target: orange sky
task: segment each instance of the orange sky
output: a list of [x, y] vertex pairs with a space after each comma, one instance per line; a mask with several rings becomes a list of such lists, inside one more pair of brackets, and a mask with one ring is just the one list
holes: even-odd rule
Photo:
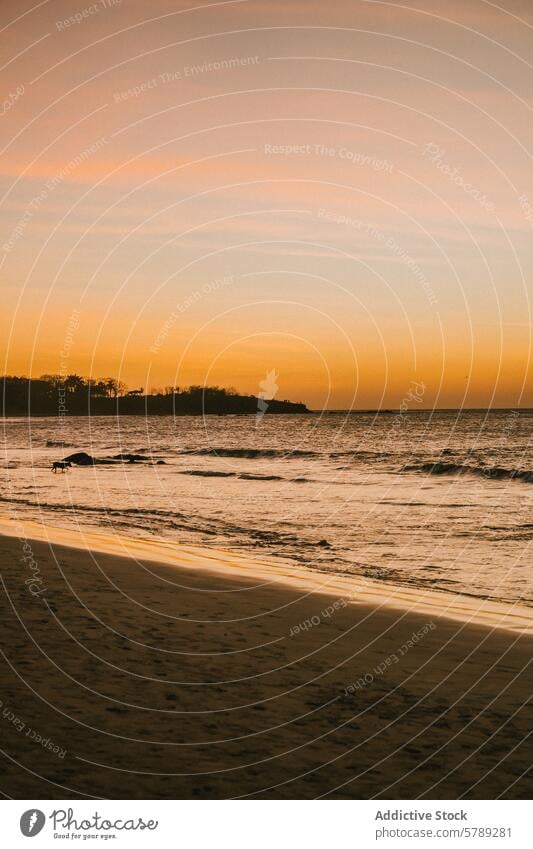
[[424, 385], [423, 406], [533, 406], [530, 345], [530, 297], [533, 266], [532, 93], [533, 6], [525, 2], [421, 2], [414, 6], [394, 2], [343, 0], [332, 2], [245, 0], [214, 3], [126, 0], [27, 3], [3, 2], [0, 13], [2, 91], [0, 179], [2, 236], [0, 246], [2, 372], [25, 374], [65, 371], [116, 377], [135, 387], [216, 383], [255, 393], [269, 370], [278, 372], [279, 397], [302, 400], [315, 408], [398, 406], [415, 380]]

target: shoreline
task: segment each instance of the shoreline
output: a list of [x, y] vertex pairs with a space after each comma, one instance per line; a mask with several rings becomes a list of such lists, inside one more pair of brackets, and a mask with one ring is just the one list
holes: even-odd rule
[[0, 536], [4, 535], [49, 543], [84, 551], [144, 559], [179, 569], [185, 567], [212, 572], [221, 578], [228, 577], [251, 580], [256, 585], [272, 584], [295, 589], [308, 594], [319, 593], [349, 600], [349, 604], [363, 604], [435, 616], [469, 624], [508, 630], [512, 632], [533, 635], [533, 608], [437, 590], [422, 590], [401, 584], [395, 585], [357, 576], [343, 576], [306, 569], [287, 560], [257, 557], [255, 552], [249, 555], [240, 552], [177, 543], [153, 537], [134, 537], [81, 526], [76, 529], [70, 529], [21, 518], [11, 518], [0, 512]]

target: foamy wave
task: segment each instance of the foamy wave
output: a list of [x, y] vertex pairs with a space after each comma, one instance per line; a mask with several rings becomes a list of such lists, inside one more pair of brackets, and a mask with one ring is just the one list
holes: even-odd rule
[[320, 452], [297, 450], [266, 449], [244, 448], [234, 448], [215, 447], [211, 448], [185, 449], [179, 452], [181, 455], [210, 456], [229, 457], [250, 459], [273, 458], [285, 458], [289, 459], [293, 457], [306, 458], [321, 456]]
[[521, 480], [527, 483], [533, 483], [533, 471], [522, 469], [512, 469], [500, 467], [477, 466], [473, 465], [449, 462], [426, 462], [419, 464], [405, 465], [401, 471], [413, 471], [437, 475], [470, 474], [481, 476], [490, 479], [498, 480], [505, 479], [512, 479]]

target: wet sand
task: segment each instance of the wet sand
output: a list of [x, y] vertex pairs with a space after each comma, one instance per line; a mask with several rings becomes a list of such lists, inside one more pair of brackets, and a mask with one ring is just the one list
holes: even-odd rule
[[410, 603], [401, 595], [389, 603], [370, 588], [350, 591], [345, 583], [320, 587], [304, 577], [294, 581], [241, 555], [231, 560], [213, 552], [173, 547], [168, 563], [151, 561], [142, 545], [133, 557], [4, 535], [0, 539], [2, 676], [0, 722], [3, 756], [2, 792], [12, 798], [490, 798], [531, 798], [533, 783], [530, 733], [533, 723], [530, 666], [533, 640], [526, 632], [528, 610], [511, 620], [514, 630], [465, 621], [473, 615], [445, 615], [448, 597], [434, 594], [427, 605]]

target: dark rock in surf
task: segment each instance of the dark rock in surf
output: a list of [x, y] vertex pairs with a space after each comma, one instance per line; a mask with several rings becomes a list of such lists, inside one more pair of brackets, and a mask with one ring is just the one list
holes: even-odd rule
[[85, 452], [77, 452], [63, 458], [63, 462], [69, 462], [75, 465], [88, 466], [95, 465], [97, 461], [93, 457], [89, 455]]

